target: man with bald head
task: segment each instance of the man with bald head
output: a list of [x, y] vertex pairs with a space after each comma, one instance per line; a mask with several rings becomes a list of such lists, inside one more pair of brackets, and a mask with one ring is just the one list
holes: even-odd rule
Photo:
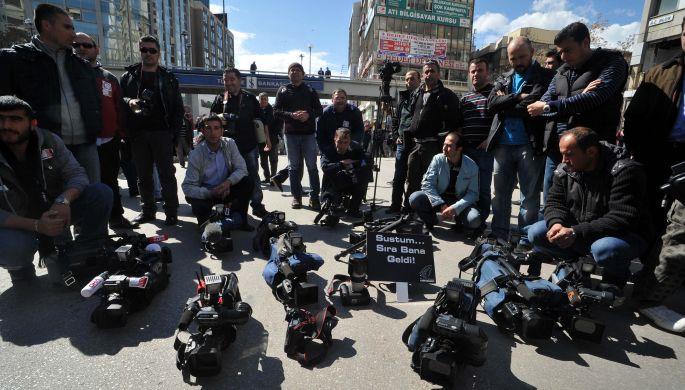
[[116, 76], [103, 68], [98, 61], [99, 49], [94, 39], [85, 33], [79, 32], [75, 34], [72, 46], [78, 56], [89, 63], [96, 73], [96, 79], [102, 110], [102, 128], [97, 137], [96, 142], [100, 165], [101, 182], [109, 186], [113, 193], [113, 202], [109, 222], [110, 228], [133, 228], [131, 222], [124, 217], [118, 183], [118, 176], [120, 164], [120, 142], [124, 135], [121, 118], [123, 100], [120, 85]]
[[527, 227], [538, 220], [544, 158], [541, 147], [545, 123], [543, 119], [530, 117], [526, 107], [541, 98], [554, 75], [553, 71], [541, 67], [539, 63], [533, 59], [534, 49], [529, 39], [524, 37], [517, 37], [510, 42], [507, 48], [508, 58], [512, 69], [498, 78], [488, 98], [488, 111], [494, 115], [493, 123], [485, 143], [485, 150], [494, 154], [494, 187], [492, 233], [499, 238], [507, 240], [509, 236], [512, 194], [517, 176], [520, 184], [521, 194], [521, 205], [518, 218], [518, 225], [521, 235], [517, 250], [522, 252], [531, 249], [525, 233]]

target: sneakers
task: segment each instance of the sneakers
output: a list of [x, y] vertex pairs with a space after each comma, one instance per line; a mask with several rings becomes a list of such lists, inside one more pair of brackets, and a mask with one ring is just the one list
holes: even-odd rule
[[293, 198], [291, 205], [291, 208], [294, 209], [301, 209], [302, 207], [302, 202], [301, 198]]
[[321, 205], [319, 199], [311, 199], [310, 197], [309, 203], [309, 207], [313, 209], [313, 210], [320, 211], [321, 209]]
[[685, 333], [685, 315], [676, 312], [662, 305], [639, 309], [640, 314], [641, 314], [652, 320], [657, 327], [673, 332], [681, 333]]
[[139, 214], [130, 222], [135, 225], [139, 225], [146, 222], [150, 222], [155, 220], [156, 218], [155, 212], [148, 212], [144, 211]]

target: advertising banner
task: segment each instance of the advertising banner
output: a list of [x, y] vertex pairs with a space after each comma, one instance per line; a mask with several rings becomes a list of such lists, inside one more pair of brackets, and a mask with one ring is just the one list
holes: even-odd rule
[[440, 24], [459, 27], [471, 27], [470, 8], [469, 4], [458, 3], [452, 0], [427, 0], [419, 7], [417, 0], [378, 0], [376, 4], [376, 14], [423, 22]]
[[408, 57], [415, 57], [428, 58], [445, 59], [446, 55], [448, 39], [423, 38], [412, 35], [382, 31], [380, 32], [378, 54], [383, 55], [390, 55]]

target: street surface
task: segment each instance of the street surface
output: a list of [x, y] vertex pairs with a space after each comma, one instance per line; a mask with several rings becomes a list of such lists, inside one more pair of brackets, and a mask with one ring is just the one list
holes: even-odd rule
[[[186, 300], [195, 294], [195, 272], [237, 273], [242, 297], [255, 310], [249, 322], [238, 329], [237, 339], [223, 355], [223, 368], [218, 376], [199, 380], [198, 384], [207, 389], [294, 389], [313, 388], [336, 389], [425, 389], [438, 387], [422, 381], [409, 365], [411, 355], [400, 339], [406, 326], [424, 313], [439, 288], [432, 286], [411, 286], [409, 303], [396, 303], [395, 294], [370, 289], [374, 301], [369, 307], [348, 309], [341, 305], [338, 297], [333, 298], [340, 320], [333, 332], [335, 340], [324, 361], [314, 368], [306, 369], [287, 357], [283, 350], [286, 327], [283, 309], [261, 277], [266, 261], [251, 252], [252, 233], [234, 232], [235, 250], [215, 259], [199, 250], [199, 237], [194, 219], [180, 189], [185, 170], [176, 165], [181, 205], [179, 227], [164, 227], [161, 206], [156, 223], [143, 225], [140, 231], [148, 235], [166, 233], [172, 238], [166, 242], [173, 252], [172, 276], [169, 287], [156, 297], [148, 309], [130, 316], [125, 328], [101, 331], [89, 321], [91, 311], [98, 303], [98, 298], [84, 299], [76, 292], [51, 288], [45, 269], [38, 269], [39, 280], [29, 289], [12, 289], [8, 273], [0, 270], [0, 389], [148, 389], [152, 388], [177, 389], [187, 387], [175, 365], [173, 335]], [[467, 368], [454, 388], [497, 389], [685, 389], [685, 337], [659, 331], [624, 305], [618, 309], [595, 310], [599, 319], [606, 321], [605, 340], [599, 345], [570, 339], [558, 331], [552, 339], [527, 345], [517, 337], [500, 332], [483, 312], [479, 310], [478, 319], [489, 338], [487, 361], [480, 369]], [[347, 265], [334, 261], [333, 256], [348, 245], [349, 219], [332, 229], [313, 226], [315, 212], [308, 210], [291, 210], [287, 184], [284, 193], [267, 186], [264, 192], [267, 210], [285, 210], [287, 219], [299, 224], [309, 251], [322, 255], [327, 263], [309, 279], [320, 286], [320, 305], [324, 303], [323, 290], [333, 274], [347, 274]], [[438, 287], [458, 275], [457, 262], [470, 253], [472, 247], [464, 237], [441, 225], [434, 232], [434, 252]], [[393, 168], [392, 159], [383, 159], [378, 191], [384, 207], [388, 205]], [[120, 180], [127, 217], [132, 218], [138, 211], [137, 199], [128, 198], [125, 181]], [[542, 276], [548, 276], [553, 266], [545, 264]], [[284, 156], [280, 156], [280, 167], [287, 163]], [[682, 288], [677, 299], [685, 302]], [[376, 217], [387, 217], [381, 210]]]

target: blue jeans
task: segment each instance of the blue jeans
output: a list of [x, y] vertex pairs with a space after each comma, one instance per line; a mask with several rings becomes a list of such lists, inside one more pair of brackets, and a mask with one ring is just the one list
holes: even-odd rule
[[258, 171], [259, 167], [258, 161], [259, 153], [256, 147], [243, 155], [244, 160], [245, 160], [249, 178], [254, 182], [254, 185], [250, 199], [250, 204], [253, 210], [261, 209], [265, 207], [262, 203], [263, 199], [263, 192], [262, 192], [260, 179]]
[[[82, 191], [79, 197], [71, 204], [71, 223], [81, 225], [81, 233], [75, 241], [83, 241], [89, 246], [104, 238], [108, 231], [108, 224], [112, 203], [112, 191], [106, 184], [96, 183], [88, 186]], [[38, 241], [36, 232], [14, 229], [0, 228], [0, 266], [9, 270], [16, 270], [26, 267], [32, 266], [33, 257], [38, 248]]]
[[[426, 224], [431, 227], [438, 223], [438, 219], [436, 213], [440, 210], [440, 206], [433, 207], [427, 195], [422, 191], [415, 191], [409, 198], [409, 202], [411, 207]], [[481, 225], [482, 219], [477, 208], [468, 207], [459, 214], [455, 216], [454, 220], [458, 224], [469, 229], [476, 229]]]
[[544, 171], [543, 190], [543, 204], [546, 204], [546, 200], [549, 190], [553, 183], [553, 179], [554, 171], [561, 161], [558, 159], [547, 156], [545, 163]]
[[390, 207], [399, 209], [402, 205], [403, 198], [405, 190], [405, 184], [408, 166], [407, 166], [409, 150], [406, 149], [406, 145], [404, 143], [396, 145], [395, 166], [395, 170], [393, 180], [391, 203]]
[[603, 269], [603, 277], [605, 281], [621, 286], [625, 285], [630, 276], [629, 268], [631, 260], [643, 254], [647, 248], [647, 242], [641, 237], [634, 233], [627, 233], [618, 237], [603, 237], [589, 244], [576, 240], [571, 247], [563, 249], [549, 242], [546, 236], [548, 229], [545, 221], [540, 221], [529, 227], [528, 238], [534, 246], [534, 251], [563, 259], [572, 259], [583, 255], [591, 254], [595, 260]]
[[479, 169], [479, 199], [477, 205], [481, 215], [482, 221], [485, 222], [490, 214], [491, 204], [491, 187], [494, 165], [494, 157], [492, 153], [482, 149], [478, 149], [474, 147], [464, 147], [464, 154], [473, 160], [477, 165]]
[[317, 161], [318, 148], [314, 134], [303, 135], [287, 134], [285, 138], [286, 153], [288, 158], [289, 166], [290, 189], [293, 196], [301, 199], [303, 193], [302, 188], [301, 181], [303, 165], [306, 164], [308, 172], [311, 192], [309, 196], [311, 200], [318, 200], [320, 191], [320, 182], [318, 174]]
[[493, 151], [494, 157], [494, 187], [492, 231], [498, 238], [508, 240], [509, 236], [512, 194], [516, 177], [518, 177], [521, 194], [521, 204], [518, 217], [518, 228], [525, 241], [526, 227], [538, 221], [540, 204], [541, 176], [545, 156], [535, 156], [530, 144], [523, 145], [497, 145]]

